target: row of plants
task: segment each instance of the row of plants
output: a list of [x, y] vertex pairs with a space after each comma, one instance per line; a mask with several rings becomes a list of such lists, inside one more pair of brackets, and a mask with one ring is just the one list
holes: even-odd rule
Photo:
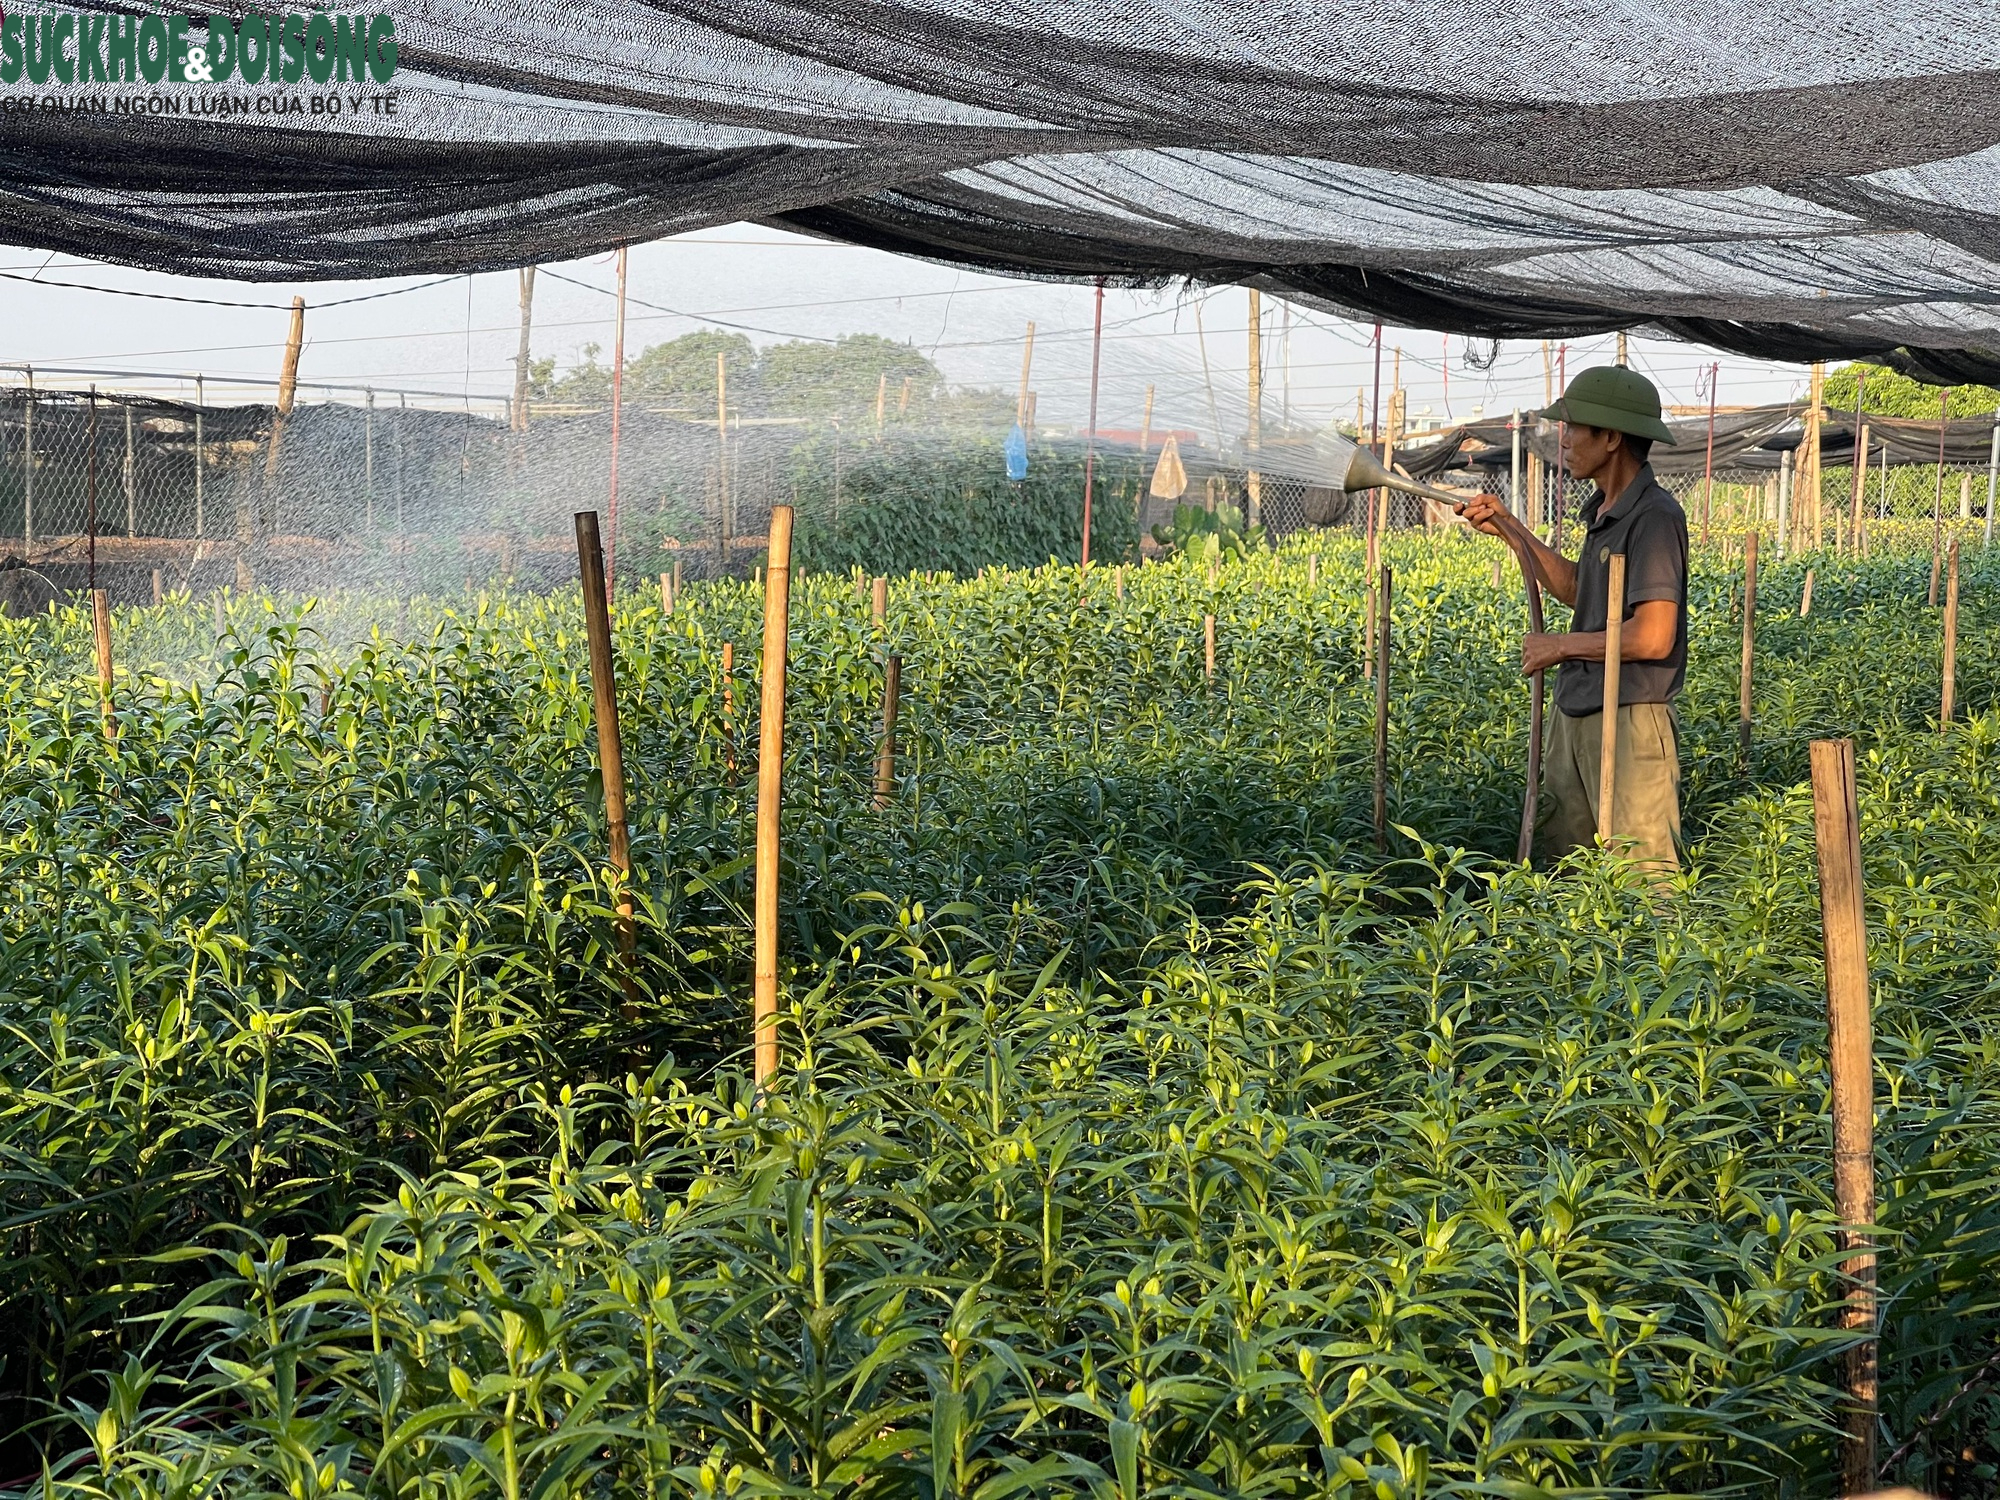
[[[1992, 1484], [1996, 1302], [1994, 952], [2000, 917], [1992, 567], [1968, 554], [1956, 727], [1936, 725], [1938, 627], [1925, 556], [1767, 565], [1760, 588], [1759, 739], [1747, 766], [1736, 755], [1734, 572], [1710, 558], [1697, 571], [1684, 732], [1692, 875], [1665, 897], [1585, 858], [1558, 872], [1511, 865], [1527, 695], [1511, 664], [1525, 611], [1477, 542], [1397, 536], [1391, 851], [1372, 853], [1359, 543], [1334, 537], [1229, 561], [897, 579], [885, 633], [849, 579], [809, 573], [794, 598], [785, 834], [786, 1072], [762, 1101], [744, 1078], [759, 589], [727, 581], [618, 610], [619, 693], [630, 781], [642, 1020], [621, 1022], [580, 610], [575, 595], [224, 603], [119, 612], [116, 740], [100, 725], [84, 611], [5, 623], [0, 1129], [9, 1483], [40, 1495], [655, 1494], [1071, 1495], [1823, 1492], [1837, 1407], [1825, 1059], [1805, 742], [1830, 731], [1859, 737], [1877, 1003], [1885, 1450], [1896, 1475], [1965, 1495]], [[876, 809], [871, 778], [883, 650], [906, 659], [897, 797]], [[1213, 613], [1222, 651], [1205, 677], [1200, 618]]]

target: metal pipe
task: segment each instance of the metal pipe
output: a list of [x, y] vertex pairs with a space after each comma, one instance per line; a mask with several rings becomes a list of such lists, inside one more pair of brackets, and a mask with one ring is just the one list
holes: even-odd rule
[[122, 477], [126, 503], [127, 537], [136, 536], [136, 475], [134, 445], [134, 424], [131, 404], [128, 399], [124, 406], [125, 450], [122, 471]]
[[24, 562], [32, 549], [33, 539], [34, 465], [33, 417], [36, 400], [32, 367], [28, 367], [24, 413]]
[[372, 389], [367, 392], [364, 422], [364, 530], [372, 535], [373, 527], [373, 433], [374, 393]]

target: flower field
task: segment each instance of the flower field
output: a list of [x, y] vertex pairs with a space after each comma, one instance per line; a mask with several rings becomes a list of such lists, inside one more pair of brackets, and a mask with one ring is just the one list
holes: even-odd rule
[[[736, 581], [621, 600], [616, 627], [643, 1003], [622, 1021], [582, 614], [576, 592], [388, 602], [232, 600], [222, 626], [205, 599], [117, 614], [114, 740], [100, 718], [87, 609], [0, 623], [7, 754], [0, 772], [0, 1164], [0, 1489], [56, 1500], [481, 1496], [1362, 1497], [1832, 1493], [1839, 1381], [1824, 988], [1806, 744], [1825, 733], [1856, 737], [1875, 999], [1884, 1476], [1957, 1496], [1995, 1493], [2000, 1410], [2000, 565], [1967, 552], [1954, 724], [1939, 732], [1939, 626], [1924, 555], [1817, 559], [1812, 614], [1797, 616], [1807, 559], [1761, 575], [1755, 748], [1737, 756], [1738, 577], [1721, 557], [1698, 558], [1682, 748], [1693, 874], [1663, 893], [1586, 856], [1557, 872], [1513, 866], [1528, 697], [1515, 665], [1526, 609], [1495, 548], [1455, 537], [1397, 537], [1388, 853], [1374, 852], [1359, 543], [1329, 536], [1219, 568], [1051, 569], [893, 583], [886, 631], [845, 575], [794, 586], [784, 836], [785, 1072], [767, 1101], [747, 1084], [759, 589]], [[905, 658], [896, 796], [877, 808], [872, 783], [884, 648]], [[1218, 671], [1205, 675], [1202, 616], [1217, 616]]]

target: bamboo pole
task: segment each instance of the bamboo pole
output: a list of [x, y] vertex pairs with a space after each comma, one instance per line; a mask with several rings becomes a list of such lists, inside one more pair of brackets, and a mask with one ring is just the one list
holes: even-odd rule
[[610, 600], [615, 584], [615, 551], [618, 534], [619, 506], [619, 467], [622, 403], [622, 374], [625, 361], [624, 349], [627, 299], [627, 248], [622, 245], [618, 248], [616, 265], [617, 285], [612, 376], [608, 498], [604, 588], [606, 600]]
[[156, 608], [164, 603], [164, 591], [163, 570], [159, 568], [151, 569], [152, 603]]
[[1598, 841], [1601, 847], [1610, 848], [1614, 830], [1617, 734], [1622, 658], [1622, 628], [1626, 575], [1626, 554], [1616, 553], [1609, 560], [1599, 784]]
[[1320, 555], [1316, 552], [1309, 555], [1308, 562], [1308, 570], [1307, 587], [1310, 592], [1317, 589]]
[[126, 536], [131, 537], [137, 536], [136, 515], [137, 482], [133, 407], [129, 399], [124, 402], [124, 432], [125, 444], [121, 475], [126, 515]]
[[1203, 617], [1204, 647], [1204, 668], [1206, 681], [1212, 685], [1216, 672], [1216, 617], [1211, 613], [1205, 613]]
[[1261, 445], [1262, 375], [1261, 296], [1258, 288], [1248, 288], [1247, 382], [1248, 386], [1246, 493], [1245, 526], [1258, 524], [1262, 520], [1260, 459]]
[[1936, 466], [1936, 480], [1933, 509], [1933, 554], [1927, 603], [1929, 607], [1936, 607], [1938, 600], [1938, 586], [1943, 545], [1942, 540], [1942, 503], [1944, 464], [1948, 419], [1948, 403], [1952, 388], [1946, 386], [1940, 394], [1938, 454]]
[[636, 945], [629, 839], [605, 564], [596, 511], [574, 513], [581, 588], [586, 624], [593, 704], [607, 825], [607, 856], [616, 887], [617, 939], [620, 952], [620, 984], [623, 995], [622, 1018], [629, 1024], [638, 1019], [638, 995], [634, 969]]
[[1801, 546], [1806, 542], [1805, 526], [1809, 523], [1812, 550], [1824, 550], [1822, 501], [1824, 404], [1824, 361], [1814, 361], [1810, 368], [1810, 408], [1807, 414], [1806, 437], [1806, 509], [1801, 518]]
[[104, 731], [108, 739], [115, 736], [112, 701], [113, 687], [113, 664], [109, 609], [106, 592], [100, 588], [91, 588], [96, 671], [100, 693], [100, 702]]
[[1809, 566], [1804, 582], [1799, 611], [1799, 618], [1805, 618], [1809, 616], [1813, 597], [1815, 577], [1815, 570]]
[[[26, 369], [25, 381], [23, 453], [24, 516], [23, 563], [31, 562], [34, 539], [34, 493], [35, 459], [33, 433], [34, 429], [33, 420], [36, 403], [32, 366]], [[2000, 413], [1996, 413], [1996, 442], [2000, 442]]]
[[1757, 570], [1757, 532], [1746, 533], [1745, 542], [1743, 614], [1739, 691], [1739, 739], [1741, 760], [1747, 770], [1751, 750], [1753, 719], [1753, 671]]
[[1114, 571], [1114, 598], [1122, 602], [1124, 595], [1126, 565], [1120, 563]]
[[88, 442], [86, 514], [87, 552], [87, 575], [86, 586], [93, 591], [97, 589], [96, 570], [96, 541], [98, 525], [98, 407], [96, 386], [92, 383], [89, 393]]
[[1988, 489], [1983, 527], [1982, 550], [1990, 548], [1993, 534], [1995, 510], [1996, 490], [2000, 488], [2000, 410], [1996, 410], [1989, 454]]
[[1090, 553], [1099, 380], [1103, 321], [1104, 277], [1098, 277], [1095, 292], [1095, 312], [1089, 405], [1089, 430], [1087, 438], [1083, 494], [1080, 566], [1086, 575], [1090, 562]]
[[873, 625], [878, 633], [884, 632], [886, 628], [887, 588], [887, 576], [875, 576], [872, 581], [872, 594], [871, 605]]
[[659, 583], [661, 607], [663, 615], [671, 615], [674, 610], [675, 599], [671, 573], [663, 571], [659, 575]]
[[519, 269], [520, 326], [516, 356], [513, 399], [510, 405], [510, 428], [516, 432], [525, 432], [528, 428], [529, 380], [532, 310], [536, 268], [532, 265]]
[[765, 579], [755, 863], [755, 1076], [760, 1089], [769, 1086], [779, 1068], [779, 1048], [777, 1031], [780, 823], [783, 769], [792, 507], [783, 504], [772, 508]]
[[1854, 462], [1855, 470], [1849, 522], [1849, 546], [1854, 555], [1864, 555], [1863, 509], [1865, 500], [1871, 436], [1870, 423], [1859, 422]]
[[875, 777], [875, 804], [878, 809], [887, 809], [892, 803], [895, 780], [896, 730], [899, 707], [902, 660], [901, 655], [891, 654], [885, 658], [881, 729]]
[[1954, 708], [1956, 649], [1959, 597], [1959, 541], [1955, 536], [1949, 544], [1948, 577], [1943, 627], [1943, 653], [1940, 725], [1942, 731], [1952, 720]]
[[1875, 1489], [1877, 1370], [1876, 1319], [1876, 1258], [1866, 1228], [1874, 1219], [1872, 1042], [1865, 911], [1852, 740], [1813, 740], [1810, 755], [1827, 981], [1835, 1199], [1842, 1227], [1839, 1237], [1847, 1288], [1840, 1326], [1863, 1335], [1846, 1356], [1841, 1494], [1858, 1495]]
[[1701, 520], [1701, 543], [1706, 546], [1709, 542], [1713, 487], [1714, 432], [1717, 404], [1719, 362], [1711, 362], [1708, 382], [1710, 398], [1707, 428], [1707, 442], [1704, 473], [1704, 490]]
[[1145, 390], [1141, 437], [1141, 458], [1149, 456], [1152, 428], [1152, 421], [1155, 399], [1155, 384], [1149, 383]]
[[[1375, 677], [1375, 670], [1377, 643], [1377, 627], [1378, 593], [1371, 582], [1364, 597], [1364, 637], [1363, 648], [1364, 680], [1372, 682]], [[1379, 577], [1379, 572], [1372, 576]]]
[[1028, 403], [1030, 378], [1035, 335], [1035, 323], [1029, 320], [1026, 328], [1016, 420], [1025, 430], [1028, 424]]
[[1392, 566], [1384, 562], [1379, 574], [1379, 601], [1375, 612], [1377, 639], [1375, 689], [1373, 820], [1375, 846], [1378, 853], [1386, 851], [1387, 813], [1387, 770], [1392, 598]]

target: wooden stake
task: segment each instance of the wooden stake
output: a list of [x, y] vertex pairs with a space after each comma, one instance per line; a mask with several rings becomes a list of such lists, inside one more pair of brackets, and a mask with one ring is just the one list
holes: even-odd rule
[[528, 266], [519, 270], [520, 327], [515, 364], [515, 378], [513, 398], [510, 404], [510, 428], [516, 432], [527, 432], [530, 383], [529, 376], [533, 295], [536, 267]]
[[1203, 615], [1205, 679], [1212, 685], [1216, 672], [1216, 618], [1211, 612]]
[[766, 570], [755, 855], [755, 1076], [760, 1089], [768, 1086], [778, 1072], [778, 937], [780, 882], [780, 822], [783, 768], [792, 506], [778, 505], [771, 512], [768, 562]]
[[1944, 614], [1942, 684], [1940, 724], [1941, 731], [1952, 721], [1954, 708], [1956, 646], [1959, 594], [1959, 540], [1954, 537], [1949, 546], [1948, 579]]
[[1864, 1335], [1846, 1357], [1847, 1402], [1841, 1418], [1845, 1435], [1840, 1493], [1859, 1496], [1876, 1488], [1877, 1360], [1876, 1331], [1876, 1256], [1865, 1229], [1874, 1219], [1872, 1042], [1865, 911], [1852, 740], [1813, 740], [1810, 755], [1827, 981], [1835, 1198], [1842, 1227], [1838, 1244], [1848, 1254], [1841, 1267], [1848, 1283], [1840, 1326]]
[[1375, 612], [1376, 648], [1373, 813], [1375, 847], [1378, 853], [1386, 851], [1386, 810], [1389, 692], [1391, 644], [1392, 567], [1384, 562], [1379, 573], [1379, 597]]
[[1309, 554], [1307, 586], [1309, 591], [1316, 590], [1318, 581], [1319, 565], [1320, 560], [1319, 553]]
[[872, 582], [872, 617], [874, 626], [878, 633], [886, 630], [887, 582], [886, 576], [875, 576]]
[[1601, 847], [1610, 848], [1614, 830], [1617, 734], [1622, 658], [1622, 620], [1624, 608], [1626, 555], [1618, 552], [1610, 558], [1608, 586], [1599, 787], [1598, 843]]
[[1114, 596], [1117, 600], [1122, 601], [1124, 594], [1126, 564], [1119, 564], [1115, 570], [1114, 575]]
[[671, 575], [664, 571], [659, 574], [660, 603], [663, 615], [672, 615], [674, 607], [674, 599]]
[[676, 602], [682, 589], [682, 561], [677, 557], [673, 564], [671, 572], [672, 593]]
[[163, 570], [155, 567], [151, 572], [152, 594], [152, 602], [155, 607], [162, 605], [164, 601]]
[[1744, 589], [1741, 657], [1739, 683], [1739, 731], [1740, 755], [1746, 770], [1749, 763], [1753, 721], [1753, 671], [1758, 532], [1752, 531], [1745, 538]]
[[1378, 584], [1379, 570], [1372, 575], [1371, 583], [1364, 597], [1364, 680], [1372, 682], [1375, 677], [1377, 638]]
[[1927, 596], [1927, 607], [1936, 607], [1938, 600], [1938, 593], [1941, 571], [1941, 549], [1938, 541], [1934, 539], [1934, 549], [1931, 563]]
[[1031, 321], [1027, 325], [1022, 364], [1019, 395], [1017, 399], [1017, 424], [1026, 429], [1029, 425], [1029, 386], [1036, 325]]
[[[1809, 566], [1804, 582], [1799, 612], [1800, 618], [1805, 618], [1809, 616], [1813, 596], [1815, 576], [1815, 570]], [[1836, 520], [1840, 519], [1836, 514]]]
[[596, 511], [575, 512], [574, 518], [590, 665], [592, 694], [608, 833], [608, 859], [616, 883], [617, 939], [620, 952], [620, 983], [624, 997], [622, 1017], [629, 1024], [638, 1018], [638, 994], [634, 970], [636, 935], [630, 881], [631, 869], [624, 780], [604, 559]]
[[113, 680], [113, 664], [108, 601], [104, 589], [91, 590], [96, 664], [104, 731], [108, 739], [115, 736], [112, 702]]
[[214, 632], [219, 640], [226, 633], [227, 627], [225, 607], [221, 593], [216, 593], [212, 598], [214, 621]]
[[902, 656], [893, 654], [885, 658], [881, 730], [875, 776], [875, 804], [878, 809], [886, 809], [892, 804], [895, 781], [896, 729], [899, 705]]

